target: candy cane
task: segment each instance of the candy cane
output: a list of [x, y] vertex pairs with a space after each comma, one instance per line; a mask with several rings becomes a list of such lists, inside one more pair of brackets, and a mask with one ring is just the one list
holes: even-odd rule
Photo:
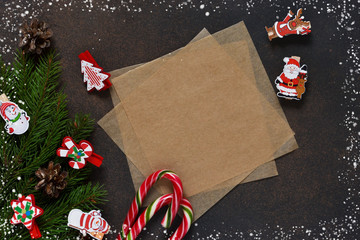
[[181, 202], [181, 206], [183, 211], [183, 217], [182, 222], [179, 227], [175, 232], [170, 238], [169, 240], [181, 240], [187, 233], [193, 221], [193, 209], [191, 204], [187, 199], [183, 198]]
[[170, 227], [170, 226], [174, 219], [178, 211], [181, 199], [183, 198], [183, 192], [182, 183], [180, 179], [176, 174], [171, 171], [167, 170], [159, 170], [148, 177], [143, 183], [140, 187], [132, 203], [128, 213], [122, 227], [120, 234], [122, 239], [125, 239], [128, 233], [130, 228], [134, 222], [137, 215], [144, 199], [149, 190], [159, 179], [163, 178], [167, 178], [172, 182], [174, 190], [174, 195], [171, 202], [170, 206], [167, 211], [165, 216], [162, 221], [162, 225], [166, 228]]
[[102, 163], [103, 159], [104, 158], [93, 152], [93, 148], [90, 142], [84, 140], [80, 141], [79, 145], [77, 145], [71, 137], [67, 136], [63, 138], [62, 147], [57, 149], [57, 155], [60, 157], [67, 157], [73, 159], [69, 161], [69, 165], [73, 168], [76, 169], [80, 169], [84, 167], [87, 161], [93, 164], [99, 168]]
[[[168, 194], [160, 197], [150, 204], [137, 220], [126, 237], [126, 240], [134, 240], [157, 211], [161, 209], [164, 206], [170, 204], [173, 199], [174, 194]], [[168, 240], [179, 240], [183, 238], [186, 234], [190, 228], [193, 218], [193, 211], [192, 207], [190, 203], [187, 199], [181, 199], [180, 205], [182, 208], [184, 216], [181, 224], [175, 232]], [[119, 237], [118, 240], [122, 240]]]

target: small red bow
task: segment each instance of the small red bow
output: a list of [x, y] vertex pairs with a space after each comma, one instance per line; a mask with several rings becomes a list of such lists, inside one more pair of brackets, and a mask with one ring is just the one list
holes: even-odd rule
[[302, 35], [306, 35], [312, 32], [311, 31], [309, 28], [310, 27], [303, 27], [301, 32], [299, 33]]

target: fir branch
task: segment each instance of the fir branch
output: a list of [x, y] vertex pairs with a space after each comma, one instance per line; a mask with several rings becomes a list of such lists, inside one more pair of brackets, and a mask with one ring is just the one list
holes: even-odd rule
[[44, 212], [43, 216], [39, 223], [43, 223], [44, 227], [51, 226], [52, 224], [56, 224], [56, 220], [58, 219], [58, 215], [62, 217], [70, 212], [63, 208], [63, 206], [67, 206], [68, 209], [80, 208], [84, 211], [89, 211], [95, 208], [98, 208], [94, 205], [104, 203], [104, 199], [102, 197], [106, 195], [106, 191], [98, 184], [94, 184], [89, 183], [85, 185], [81, 185], [77, 187], [72, 191], [67, 194], [63, 194], [56, 202], [48, 203], [48, 201], [38, 202], [38, 204], [48, 205], [47, 206], [48, 211]]
[[[19, 51], [12, 66], [6, 66], [0, 61], [0, 93], [4, 93], [21, 108], [25, 110], [31, 118], [28, 131], [21, 136], [10, 135], [0, 130], [0, 193], [0, 239], [29, 239], [29, 233], [23, 225], [11, 225], [10, 221], [13, 211], [10, 206], [10, 201], [17, 198], [19, 194], [25, 195], [34, 194], [36, 199], [36, 204], [44, 209], [44, 214], [36, 220], [44, 238], [53, 239], [68, 239], [79, 234], [67, 227], [67, 215], [71, 209], [76, 207], [86, 211], [98, 208], [94, 205], [103, 203], [106, 192], [103, 187], [96, 184], [86, 183], [88, 178], [91, 173], [92, 167], [88, 166], [80, 170], [71, 169], [65, 160], [56, 156], [56, 149], [61, 146], [62, 138], [68, 135], [73, 137], [76, 142], [87, 138], [94, 129], [94, 120], [88, 115], [77, 114], [74, 120], [69, 120], [66, 105], [66, 97], [62, 91], [58, 92], [58, 80], [61, 70], [60, 63], [54, 51], [50, 51], [35, 61], [32, 57]], [[64, 170], [68, 171], [69, 175], [67, 179], [68, 185], [60, 194], [59, 199], [51, 199], [40, 191], [35, 191], [34, 187], [38, 181], [34, 173], [38, 168], [46, 165], [50, 160], [61, 163]], [[4, 121], [0, 121], [0, 129], [4, 129]]]
[[70, 122], [68, 130], [69, 136], [72, 136], [75, 142], [78, 142], [89, 137], [92, 132], [93, 132], [94, 128], [95, 120], [91, 119], [89, 114], [76, 114], [74, 120]]
[[[34, 79], [30, 82], [36, 86], [32, 87], [30, 93], [27, 97], [26, 101], [28, 108], [32, 110], [33, 113], [31, 117], [29, 133], [21, 148], [19, 153], [16, 157], [15, 162], [22, 158], [34, 157], [38, 150], [39, 143], [41, 143], [51, 128], [47, 128], [46, 126], [51, 123], [51, 119], [54, 113], [54, 101], [53, 96], [57, 97], [58, 93], [54, 92], [57, 86], [57, 81], [60, 71], [59, 61], [54, 61], [55, 56], [54, 52], [50, 52], [47, 56], [43, 56], [40, 60], [33, 73], [30, 77]], [[46, 161], [40, 161], [43, 159], [36, 159], [40, 162], [44, 163]], [[66, 118], [61, 124], [66, 124]]]

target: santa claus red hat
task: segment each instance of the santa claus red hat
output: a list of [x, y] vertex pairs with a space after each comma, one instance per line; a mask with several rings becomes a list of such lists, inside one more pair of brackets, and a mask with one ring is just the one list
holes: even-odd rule
[[8, 119], [5, 113], [6, 108], [12, 105], [16, 107], [17, 106], [13, 103], [9, 102], [0, 102], [0, 113], [3, 118], [8, 120]]
[[299, 63], [296, 59], [292, 58], [285, 57], [283, 60], [286, 64], [286, 66], [291, 66], [289, 65], [296, 66], [298, 68], [300, 68], [300, 64]]

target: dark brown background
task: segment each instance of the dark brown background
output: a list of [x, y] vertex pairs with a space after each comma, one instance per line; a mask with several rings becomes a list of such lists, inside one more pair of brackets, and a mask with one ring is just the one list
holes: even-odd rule
[[[332, 218], [343, 219], [349, 212], [348, 206], [343, 203], [347, 190], [347, 185], [338, 181], [338, 175], [349, 167], [339, 160], [345, 154], [347, 131], [342, 124], [347, 108], [344, 104], [343, 82], [347, 65], [339, 65], [339, 59], [346, 58], [347, 38], [338, 39], [342, 29], [336, 30], [337, 12], [333, 16], [326, 13], [326, 3], [315, 3], [319, 6], [315, 10], [312, 5], [297, 3], [292, 7], [293, 12], [299, 7], [305, 7], [304, 15], [307, 20], [311, 20], [313, 32], [308, 36], [291, 36], [280, 40], [268, 41], [264, 26], [271, 26], [279, 15], [281, 20], [288, 12], [286, 1], [276, 1], [276, 4], [265, 3], [253, 4], [249, 8], [244, 1], [225, 1], [219, 0], [205, 1], [205, 9], [199, 9], [200, 1], [191, 1], [195, 7], [168, 8], [169, 2], [174, 6], [185, 1], [168, 1], [163, 4], [155, 4], [151, 1], [134, 1], [133, 5], [141, 6], [141, 13], [121, 9], [114, 12], [104, 11], [96, 7], [106, 1], [94, 1], [92, 11], [77, 5], [75, 0], [72, 6], [63, 8], [55, 7], [56, 1], [49, 11], [38, 5], [39, 17], [50, 23], [54, 33], [54, 43], [62, 58], [63, 72], [61, 81], [69, 100], [69, 109], [72, 116], [78, 112], [90, 113], [97, 121], [113, 108], [109, 92], [101, 92], [87, 93], [80, 71], [80, 63], [77, 55], [88, 49], [102, 68], [107, 71], [151, 60], [184, 46], [205, 26], [210, 32], [216, 32], [244, 19], [270, 79], [274, 79], [281, 73], [283, 66], [282, 57], [296, 55], [301, 56], [301, 61], [309, 66], [309, 77], [306, 94], [301, 102], [290, 101], [279, 99], [298, 142], [300, 149], [277, 160], [278, 169], [280, 176], [270, 179], [238, 186], [206, 214], [197, 221], [197, 225], [192, 228], [186, 239], [253, 239], [252, 232], [261, 232], [261, 239], [273, 239], [276, 235], [283, 239], [286, 234], [295, 239], [312, 239], [337, 228], [338, 223], [326, 225]], [[102, 206], [103, 215], [118, 231], [135, 194], [125, 156], [100, 127], [96, 125], [96, 129], [90, 140], [95, 147], [97, 153], [105, 158], [103, 165], [94, 171], [93, 180], [104, 184], [109, 193], [107, 206]], [[141, 236], [146, 239], [164, 239], [158, 215]], [[344, 236], [354, 240], [358, 233], [355, 229]], [[311, 229], [312, 235], [308, 236], [303, 229]], [[118, 1], [110, 1], [113, 5], [122, 4]], [[217, 232], [221, 233], [219, 238], [214, 238]], [[210, 16], [205, 16], [205, 11], [210, 11]], [[325, 7], [319, 15], [320, 7]], [[234, 234], [242, 231], [244, 235]], [[30, 11], [36, 11], [35, 5]]]

